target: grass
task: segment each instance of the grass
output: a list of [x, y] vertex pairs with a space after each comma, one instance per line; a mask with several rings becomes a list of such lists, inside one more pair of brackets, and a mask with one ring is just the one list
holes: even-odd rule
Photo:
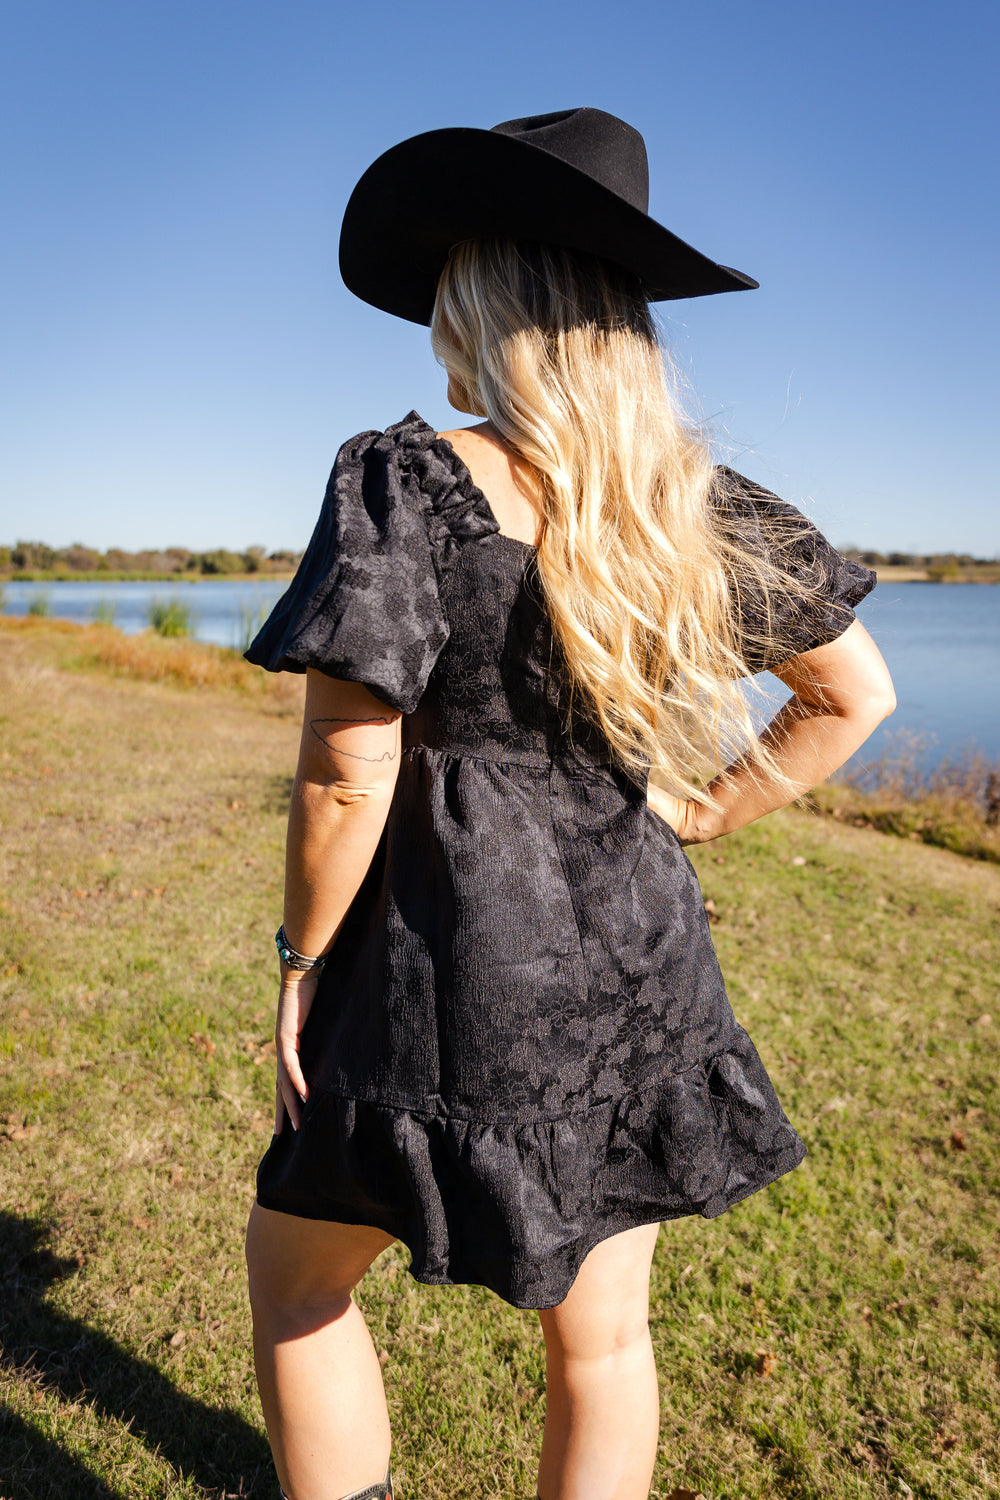
[[240, 611], [240, 620], [238, 634], [238, 650], [246, 651], [263, 626], [272, 611], [272, 606], [259, 601], [255, 606], [242, 605]]
[[26, 614], [30, 617], [39, 618], [47, 618], [50, 614], [51, 605], [48, 593], [41, 592], [33, 595], [28, 601]]
[[[271, 1028], [285, 807], [299, 734], [294, 703], [228, 680], [151, 679], [157, 652], [192, 644], [146, 639], [149, 654], [120, 667], [101, 653], [117, 633], [31, 622], [0, 630], [0, 940], [0, 1120], [1, 1388], [0, 1495], [32, 1500], [276, 1495], [253, 1384], [240, 1244], [256, 1163], [268, 1140], [273, 1090]], [[661, 1451], [652, 1493], [664, 1499], [681, 1487], [714, 1500], [859, 1500], [865, 1497], [977, 1500], [998, 1494], [1000, 1255], [997, 1242], [1000, 873], [990, 864], [792, 809], [694, 853], [736, 1014], [752, 1034], [810, 1154], [799, 1170], [714, 1221], [678, 1220], [661, 1230], [652, 1283], [652, 1326], [662, 1392]], [[536, 1320], [475, 1287], [423, 1289], [406, 1276], [407, 1252], [395, 1247], [383, 1256], [359, 1292], [385, 1365], [400, 1500], [533, 1496], [545, 1371]]]
[[296, 712], [301, 696], [302, 680], [288, 674], [268, 674], [244, 661], [239, 651], [203, 643], [186, 637], [164, 638], [151, 631], [129, 636], [115, 628], [95, 623], [85, 626], [58, 619], [40, 621], [25, 617], [1, 617], [0, 640], [45, 638], [55, 666], [70, 670], [101, 668], [115, 675], [141, 682], [168, 682], [176, 686], [201, 691], [229, 689], [268, 701], [278, 713]]
[[101, 598], [97, 602], [91, 613], [91, 621], [96, 624], [110, 626], [114, 625], [116, 613], [116, 603], [112, 600]]
[[156, 634], [166, 638], [188, 637], [191, 633], [191, 624], [192, 612], [189, 606], [174, 598], [166, 600], [155, 598], [150, 602], [148, 613], [149, 625]]

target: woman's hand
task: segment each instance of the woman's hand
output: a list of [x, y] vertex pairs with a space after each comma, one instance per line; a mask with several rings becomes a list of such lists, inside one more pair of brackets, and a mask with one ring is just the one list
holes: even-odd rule
[[303, 1105], [308, 1095], [308, 1087], [302, 1072], [299, 1057], [299, 1039], [317, 991], [319, 976], [317, 971], [290, 970], [283, 965], [275, 1034], [277, 1065], [277, 1078], [274, 1132], [280, 1135], [284, 1114], [288, 1116], [293, 1128], [297, 1130], [301, 1123]]
[[647, 802], [656, 814], [670, 825], [682, 845], [701, 842], [707, 837], [699, 825], [699, 816], [704, 811], [698, 802], [679, 798], [650, 783], [647, 789]]

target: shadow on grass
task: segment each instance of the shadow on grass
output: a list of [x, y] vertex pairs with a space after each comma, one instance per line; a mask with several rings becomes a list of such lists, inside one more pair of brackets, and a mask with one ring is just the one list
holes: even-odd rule
[[[77, 1269], [76, 1261], [60, 1259], [47, 1246], [48, 1230], [44, 1224], [0, 1212], [0, 1266], [5, 1267], [0, 1285], [0, 1361], [7, 1373], [30, 1376], [32, 1386], [66, 1401], [85, 1400], [100, 1418], [123, 1422], [139, 1440], [216, 1499], [275, 1496], [277, 1489], [266, 1441], [235, 1413], [214, 1410], [180, 1391], [160, 1370], [123, 1349], [109, 1337], [46, 1305], [46, 1288]], [[100, 1500], [121, 1492], [105, 1486], [95, 1474], [31, 1424], [12, 1412], [0, 1413], [0, 1494], [12, 1500]]]
[[84, 1466], [39, 1433], [36, 1429], [12, 1412], [0, 1409], [0, 1484], [5, 1500], [83, 1500], [119, 1500], [119, 1492], [109, 1488]]

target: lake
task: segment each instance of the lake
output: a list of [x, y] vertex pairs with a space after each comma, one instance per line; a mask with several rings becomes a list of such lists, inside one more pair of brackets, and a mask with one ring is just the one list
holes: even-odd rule
[[930, 765], [953, 752], [974, 747], [990, 760], [1000, 761], [1000, 585], [974, 584], [887, 583], [881, 583], [856, 611], [878, 646], [893, 676], [897, 697], [897, 711], [878, 729], [860, 753], [866, 761], [877, 756], [890, 738], [904, 732], [926, 737], [926, 746], [919, 760]]
[[113, 624], [129, 635], [148, 628], [150, 607], [156, 601], [177, 601], [191, 612], [191, 632], [197, 639], [221, 646], [243, 649], [249, 624], [263, 619], [287, 586], [287, 580], [238, 581], [215, 579], [160, 583], [79, 581], [52, 583], [9, 582], [3, 585], [3, 614], [27, 615], [32, 598], [45, 597], [50, 615], [84, 624], [94, 619], [100, 607], [114, 608]]
[[[927, 737], [920, 759], [928, 765], [955, 751], [974, 746], [990, 759], [1000, 760], [1000, 585], [901, 583], [884, 582], [858, 608], [858, 614], [884, 654], [896, 686], [899, 708], [860, 752], [866, 761], [876, 758], [901, 731]], [[146, 628], [152, 601], [175, 599], [190, 608], [194, 636], [218, 645], [242, 648], [251, 622], [259, 622], [286, 588], [283, 581], [200, 580], [173, 584], [76, 582], [47, 584], [9, 583], [3, 589], [3, 613], [25, 615], [32, 597], [44, 595], [53, 616], [83, 622], [92, 619], [101, 604], [114, 607], [114, 623], [128, 634]]]

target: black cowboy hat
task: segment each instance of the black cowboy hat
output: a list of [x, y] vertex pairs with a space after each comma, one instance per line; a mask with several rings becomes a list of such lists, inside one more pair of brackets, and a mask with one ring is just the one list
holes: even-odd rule
[[340, 269], [347, 287], [365, 302], [415, 323], [430, 324], [437, 284], [452, 245], [478, 237], [509, 237], [557, 244], [595, 254], [636, 273], [650, 302], [758, 287], [758, 283], [741, 272], [715, 263], [648, 216], [648, 164], [642, 135], [624, 121], [597, 109], [580, 108], [504, 122], [489, 129], [458, 127], [429, 131], [404, 141], [381, 155], [359, 180], [348, 203], [341, 232]]

